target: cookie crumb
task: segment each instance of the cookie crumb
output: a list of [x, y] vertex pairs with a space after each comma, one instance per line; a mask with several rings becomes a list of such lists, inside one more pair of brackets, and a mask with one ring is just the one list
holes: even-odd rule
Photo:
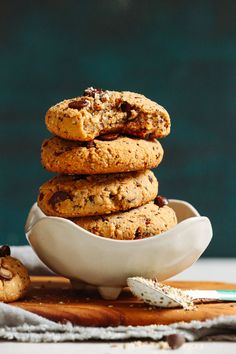
[[171, 349], [169, 345], [166, 341], [160, 341], [159, 343], [158, 341], [159, 349], [162, 349], [166, 350]]

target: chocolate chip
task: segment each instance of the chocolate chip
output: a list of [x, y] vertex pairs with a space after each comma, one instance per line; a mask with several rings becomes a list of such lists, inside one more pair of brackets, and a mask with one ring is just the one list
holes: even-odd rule
[[84, 90], [84, 94], [83, 94], [84, 96], [95, 97], [95, 94], [100, 94], [105, 93], [103, 92], [105, 91], [100, 88], [96, 88], [90, 87]]
[[10, 248], [8, 245], [4, 245], [0, 247], [0, 257], [10, 256], [11, 253]]
[[95, 198], [95, 196], [94, 195], [90, 195], [92, 196], [88, 196], [90, 197], [88, 198], [91, 203], [93, 203]]
[[55, 204], [56, 204], [65, 200], [68, 199], [72, 200], [72, 199], [71, 195], [67, 192], [63, 191], [59, 191], [55, 192], [49, 200], [49, 202], [54, 208]]
[[54, 157], [55, 155], [57, 157], [61, 155], [61, 153], [62, 155], [64, 151], [54, 151], [53, 155], [54, 153]]
[[132, 198], [130, 199], [126, 200], [130, 203], [136, 200], [136, 198]]
[[119, 136], [119, 134], [113, 133], [110, 134], [102, 135], [96, 138], [103, 141], [112, 141], [118, 138]]
[[158, 195], [155, 199], [154, 201], [156, 205], [160, 206], [158, 207], [164, 207], [162, 206], [168, 205], [169, 202], [167, 198], [162, 196]]
[[136, 230], [135, 235], [135, 239], [141, 239], [142, 237], [141, 229], [138, 227]]
[[179, 334], [171, 334], [166, 337], [167, 342], [171, 349], [176, 349], [180, 347], [185, 343], [185, 339], [183, 335]]
[[151, 140], [155, 139], [155, 134], [153, 133], [149, 133], [145, 135], [144, 138], [146, 140]]
[[89, 104], [89, 101], [85, 99], [81, 98], [83, 99], [78, 100], [74, 100], [69, 103], [68, 106], [70, 108], [79, 110], [85, 107]]
[[149, 174], [148, 178], [151, 184], [153, 181], [153, 179]]
[[39, 195], [39, 201], [41, 201], [44, 197], [44, 193], [41, 192]]
[[132, 109], [131, 105], [127, 102], [123, 102], [120, 106], [120, 107], [122, 111], [122, 112], [126, 112], [127, 113], [127, 117], [128, 119], [131, 115], [131, 109]]
[[48, 145], [48, 141], [45, 141], [42, 145], [42, 147], [46, 147]]
[[145, 222], [146, 225], [149, 225], [151, 223], [151, 219], [149, 218], [147, 218]]

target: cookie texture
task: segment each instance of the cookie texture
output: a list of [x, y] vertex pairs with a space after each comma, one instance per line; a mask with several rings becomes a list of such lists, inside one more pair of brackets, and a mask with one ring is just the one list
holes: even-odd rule
[[[41, 150], [41, 160], [43, 165], [48, 171], [67, 174], [98, 174], [115, 173], [142, 170], [154, 168], [158, 166], [162, 160], [163, 156], [163, 150], [161, 144], [156, 140], [146, 141], [146, 140], [120, 136], [112, 140], [102, 140], [96, 139], [92, 142], [78, 142], [65, 140], [55, 136], [44, 141]], [[111, 135], [106, 135], [105, 139], [111, 139]]]
[[158, 183], [154, 175], [149, 169], [145, 171], [118, 174], [83, 176], [58, 176], [47, 182], [41, 186], [38, 199], [38, 204], [41, 209], [46, 215], [64, 217], [74, 217], [94, 215], [101, 215], [126, 210], [140, 206], [147, 203], [155, 198], [157, 194]]
[[91, 88], [86, 89], [83, 96], [65, 100], [50, 108], [46, 114], [45, 120], [48, 130], [56, 135], [69, 140], [89, 141], [100, 135], [115, 132], [136, 136], [142, 138], [161, 138], [167, 136], [170, 132], [170, 118], [167, 111], [160, 105], [140, 94], [127, 91], [118, 92]]
[[5, 302], [12, 302], [17, 300], [24, 296], [29, 287], [30, 283], [30, 279], [28, 273], [26, 269], [20, 261], [10, 256], [0, 257], [0, 301]]
[[96, 235], [119, 240], [131, 240], [140, 239], [156, 235], [168, 230], [177, 224], [177, 219], [174, 210], [167, 206], [159, 207], [151, 201], [150, 203], [128, 211], [108, 215], [89, 217], [76, 218], [71, 221], [73, 221], [80, 226]]

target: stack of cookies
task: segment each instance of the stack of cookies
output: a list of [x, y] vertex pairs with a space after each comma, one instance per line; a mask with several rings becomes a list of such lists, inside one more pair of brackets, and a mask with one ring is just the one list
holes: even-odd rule
[[143, 238], [159, 234], [176, 225], [177, 221], [175, 213], [168, 205], [168, 200], [158, 195], [158, 183], [156, 177], [150, 169], [158, 166], [163, 159], [163, 149], [157, 138], [165, 137], [170, 131], [170, 117], [164, 108], [140, 94], [125, 91], [119, 92], [90, 88], [86, 89], [83, 96], [62, 101], [49, 109], [46, 115], [46, 127], [55, 135], [43, 142], [41, 152], [42, 165], [49, 171], [60, 174], [41, 186], [38, 198], [38, 205], [46, 215], [67, 218], [96, 235], [115, 239], [130, 240]]

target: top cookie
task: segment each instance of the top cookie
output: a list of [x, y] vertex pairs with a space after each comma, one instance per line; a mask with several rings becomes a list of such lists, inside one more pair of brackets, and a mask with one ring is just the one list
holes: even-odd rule
[[89, 141], [100, 135], [107, 134], [115, 132], [135, 136], [147, 139], [152, 138], [162, 138], [169, 134], [170, 130], [170, 119], [168, 113], [163, 107], [140, 94], [126, 91], [121, 92], [96, 89], [91, 87], [85, 90], [83, 96], [65, 100], [50, 108], [46, 114], [45, 120], [48, 130], [57, 135], [65, 139], [82, 141]]

